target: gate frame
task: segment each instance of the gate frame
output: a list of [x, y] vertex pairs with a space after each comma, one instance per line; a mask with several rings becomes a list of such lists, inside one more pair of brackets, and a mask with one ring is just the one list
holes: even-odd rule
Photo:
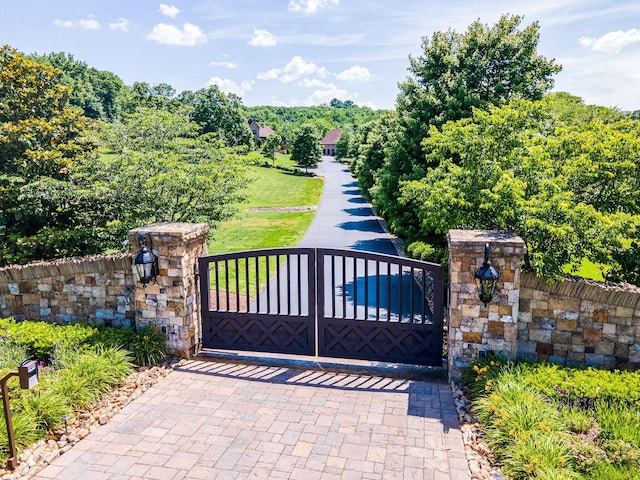
[[[214, 255], [199, 258], [202, 324], [203, 337], [201, 341], [203, 348], [227, 349], [368, 360], [426, 365], [441, 367], [443, 363], [444, 307], [444, 269], [442, 265], [397, 256], [354, 250], [319, 248], [275, 248]], [[325, 259], [326, 255], [336, 257], [363, 259], [366, 267], [370, 261], [383, 262], [389, 265], [397, 265], [400, 281], [404, 278], [404, 267], [409, 268], [415, 282], [414, 269], [423, 270], [423, 280], [429, 272], [433, 283], [433, 310], [430, 323], [425, 323], [424, 310], [422, 314], [422, 323], [410, 322], [370, 321], [358, 319], [327, 317], [324, 306], [325, 298]], [[226, 288], [226, 311], [210, 310], [210, 263], [233, 261], [238, 270], [238, 260], [262, 257], [287, 256], [285, 262], [289, 261], [289, 255], [307, 255], [308, 312], [306, 316], [267, 312], [263, 313], [246, 311], [239, 311], [239, 299], [236, 305], [236, 311], [229, 311], [229, 292]], [[403, 335], [396, 343], [396, 351], [382, 355], [376, 352], [335, 351], [327, 347], [328, 328], [337, 325], [356, 328], [353, 336], [387, 336], [381, 339], [393, 343], [393, 338], [384, 332], [393, 326], [394, 335]], [[257, 344], [250, 340], [244, 344], [224, 345], [209, 341], [204, 334], [216, 317], [222, 318], [226, 326], [231, 322], [237, 322], [237, 338], [246, 337], [250, 329], [264, 330], [256, 335], [271, 340], [268, 345]], [[291, 330], [286, 325], [301, 318], [307, 324], [306, 343], [303, 348], [291, 348], [288, 344], [275, 346], [268, 334], [280, 328]], [[402, 342], [409, 337], [413, 347], [411, 353], [396, 353]], [[282, 266], [278, 266], [276, 275], [279, 295], [280, 273]], [[256, 281], [255, 299], [260, 299], [259, 281]], [[274, 278], [270, 277], [267, 282], [267, 298], [272, 297], [268, 291]], [[400, 288], [399, 306], [403, 300]], [[411, 318], [415, 317], [411, 306]], [[353, 273], [356, 279], [363, 278]], [[215, 305], [220, 305], [219, 296]], [[298, 296], [301, 289], [298, 284]], [[412, 352], [417, 352], [414, 358]], [[414, 285], [411, 291], [412, 298]]]

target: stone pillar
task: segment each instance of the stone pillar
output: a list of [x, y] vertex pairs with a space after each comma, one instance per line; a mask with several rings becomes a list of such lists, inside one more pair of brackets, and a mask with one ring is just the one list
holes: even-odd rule
[[209, 228], [207, 224], [173, 223], [157, 223], [129, 231], [128, 238], [134, 258], [139, 252], [138, 233], [147, 232], [152, 240], [153, 252], [158, 256], [159, 272], [156, 283], [151, 283], [145, 289], [139, 281], [133, 266], [136, 279], [135, 298], [135, 320], [136, 326], [154, 325], [157, 330], [167, 335], [167, 353], [189, 358], [195, 355], [199, 347], [201, 323], [198, 289], [196, 273], [198, 258], [207, 255], [207, 244], [206, 239]]
[[[449, 377], [451, 381], [459, 381], [463, 368], [470, 364], [472, 360], [489, 351], [504, 353], [510, 358], [515, 359], [517, 351], [517, 325], [519, 305], [521, 261], [526, 253], [526, 246], [523, 240], [516, 235], [504, 232], [469, 230], [451, 230], [448, 235], [450, 292], [449, 296], [448, 357]], [[501, 274], [493, 300], [485, 307], [478, 295], [478, 286], [474, 276], [475, 271], [482, 266], [484, 259], [484, 247], [487, 242], [490, 246], [489, 260]]]

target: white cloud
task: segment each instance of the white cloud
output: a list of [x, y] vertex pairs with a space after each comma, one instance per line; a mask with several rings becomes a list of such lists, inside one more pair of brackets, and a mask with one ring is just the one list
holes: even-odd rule
[[184, 23], [182, 30], [174, 25], [160, 23], [153, 27], [152, 31], [146, 35], [146, 38], [162, 44], [185, 46], [194, 46], [198, 44], [207, 42], [207, 38], [203, 31], [198, 26], [188, 23]]
[[370, 71], [365, 67], [358, 65], [354, 65], [356, 66], [351, 67], [336, 75], [336, 79], [343, 81], [364, 81], [368, 80], [372, 78]]
[[109, 27], [114, 30], [120, 30], [124, 32], [128, 32], [130, 24], [130, 21], [125, 18], [120, 18], [115, 22], [109, 23]]
[[347, 91], [339, 88], [334, 85], [330, 85], [328, 89], [318, 90], [314, 92], [305, 100], [304, 105], [311, 106], [311, 105], [328, 104], [332, 99], [336, 98], [343, 101], [347, 99], [348, 95]]
[[248, 42], [250, 46], [262, 47], [271, 46], [275, 46], [277, 43], [276, 37], [268, 31], [263, 29], [254, 29], [252, 39]]
[[294, 12], [301, 12], [307, 14], [316, 14], [319, 10], [331, 8], [340, 4], [340, 0], [290, 0], [288, 6], [288, 10]]
[[175, 18], [180, 11], [178, 8], [173, 5], [170, 6], [165, 4], [160, 4], [159, 9], [160, 13], [163, 15], [173, 18]]
[[265, 80], [277, 79], [283, 83], [287, 83], [314, 75], [324, 79], [328, 75], [328, 71], [323, 67], [318, 67], [316, 64], [306, 61], [299, 56], [294, 56], [283, 69], [273, 68], [266, 72], [258, 74], [258, 78]]
[[631, 29], [625, 32], [620, 30], [610, 32], [598, 38], [588, 37], [582, 37], [579, 39], [579, 43], [584, 46], [589, 48], [594, 51], [608, 53], [618, 53], [623, 47], [640, 41], [640, 30], [636, 29]]
[[54, 25], [59, 26], [66, 28], [74, 28], [78, 27], [84, 30], [97, 30], [101, 28], [99, 23], [92, 14], [88, 18], [76, 21], [55, 19]]
[[213, 66], [221, 66], [225, 68], [232, 69], [238, 68], [238, 64], [232, 62], [226, 61], [218, 61], [216, 62], [211, 62], [212, 67]]
[[54, 21], [54, 25], [59, 26], [66, 28], [72, 28], [75, 26], [74, 22], [73, 22], [69, 20], [63, 20], [57, 19]]
[[222, 91], [226, 93], [231, 93], [235, 94], [239, 96], [243, 96], [247, 92], [251, 90], [254, 84], [254, 81], [243, 81], [240, 83], [230, 79], [225, 79], [218, 77], [211, 77], [207, 83], [207, 86], [217, 85], [220, 89]]
[[318, 79], [312, 79], [304, 78], [297, 83], [298, 86], [306, 88], [326, 88], [335, 87], [335, 85], [331, 83], [324, 82]]

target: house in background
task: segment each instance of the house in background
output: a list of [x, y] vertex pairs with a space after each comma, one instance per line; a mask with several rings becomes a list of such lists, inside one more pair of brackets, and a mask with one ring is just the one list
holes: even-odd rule
[[254, 136], [256, 144], [260, 144], [262, 142], [270, 135], [275, 133], [271, 128], [264, 124], [259, 125], [251, 117], [248, 121], [249, 126]]
[[340, 136], [341, 130], [339, 129], [332, 129], [324, 136], [320, 143], [321, 143], [323, 151], [323, 155], [327, 155], [334, 156], [336, 152], [336, 145], [338, 140]]

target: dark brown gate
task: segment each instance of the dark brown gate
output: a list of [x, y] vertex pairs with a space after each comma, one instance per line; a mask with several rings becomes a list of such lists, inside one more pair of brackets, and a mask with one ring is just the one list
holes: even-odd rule
[[208, 348], [298, 354], [441, 366], [444, 304], [443, 266], [400, 257], [359, 251], [313, 248], [259, 250], [204, 257], [199, 260], [202, 303], [202, 345]]

